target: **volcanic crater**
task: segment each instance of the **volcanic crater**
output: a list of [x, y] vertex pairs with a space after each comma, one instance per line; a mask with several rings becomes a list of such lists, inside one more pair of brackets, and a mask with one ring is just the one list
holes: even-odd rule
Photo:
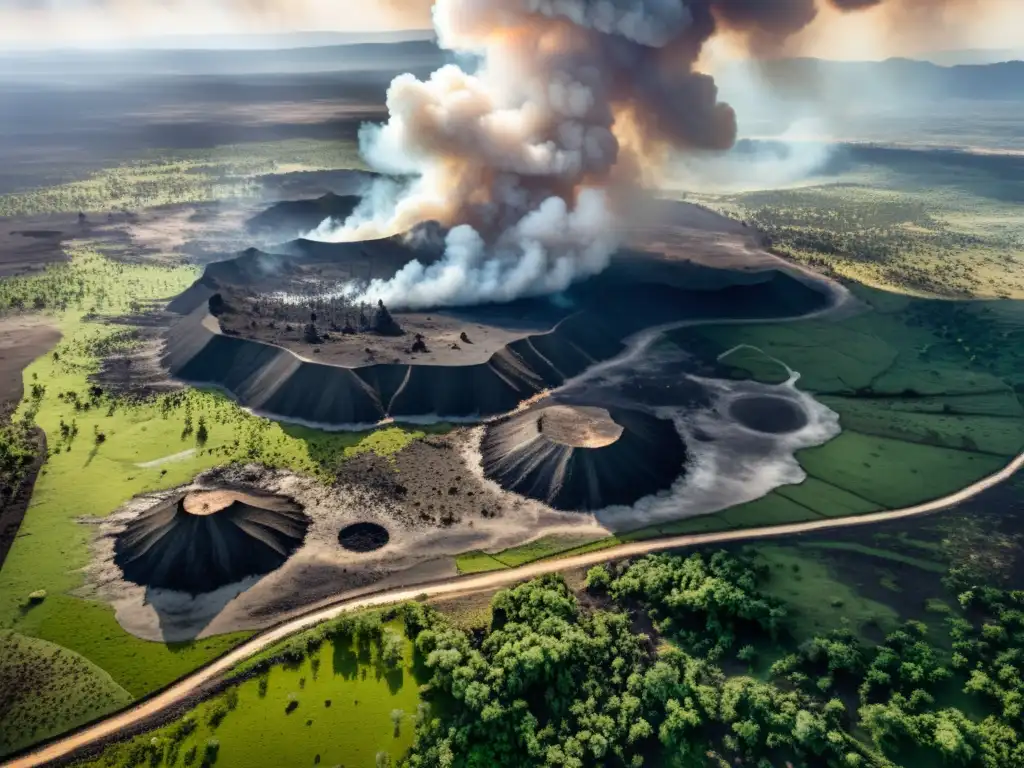
[[[342, 285], [389, 278], [410, 261], [429, 264], [440, 258], [444, 242], [437, 224], [424, 223], [407, 236], [357, 242], [328, 243], [299, 239], [207, 265], [204, 276], [171, 303], [170, 310], [182, 316], [167, 332], [161, 363], [175, 380], [226, 389], [243, 405], [269, 417], [313, 425], [346, 426], [422, 417], [471, 418], [498, 416], [625, 351], [627, 338], [648, 328], [669, 324], [802, 316], [827, 307], [833, 298], [810, 278], [768, 259], [737, 263], [734, 252], [761, 254], [755, 233], [703, 209], [680, 203], [666, 204], [659, 215], [673, 223], [668, 234], [651, 224], [646, 232], [630, 233], [634, 245], [614, 255], [607, 270], [567, 289], [556, 302], [547, 297], [516, 300], [505, 304], [417, 311], [350, 305], [338, 291]], [[705, 265], [715, 258], [728, 268]]]
[[368, 522], [358, 522], [347, 526], [339, 532], [339, 542], [344, 549], [357, 553], [366, 553], [376, 551], [387, 545], [390, 539], [390, 535], [387, 529], [378, 523]]
[[483, 474], [506, 490], [541, 501], [559, 510], [594, 510], [617, 505], [630, 505], [642, 498], [668, 489], [684, 471], [688, 451], [672, 422], [639, 410], [558, 404], [534, 408], [488, 426], [481, 440]]
[[738, 398], [731, 402], [728, 407], [729, 415], [747, 429], [766, 434], [786, 434], [798, 431], [808, 424], [808, 416], [799, 403], [790, 398], [765, 395], [747, 395]]
[[249, 577], [267, 574], [279, 568], [304, 541], [310, 522], [301, 505], [289, 498], [237, 489], [221, 488], [177, 494], [145, 511], [127, 525], [114, 541], [114, 562], [122, 571], [126, 580], [145, 587], [165, 589], [197, 595], [209, 592]]

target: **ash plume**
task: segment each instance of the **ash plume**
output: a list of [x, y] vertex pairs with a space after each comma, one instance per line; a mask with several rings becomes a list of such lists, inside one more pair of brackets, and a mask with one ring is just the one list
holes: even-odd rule
[[[616, 248], [619, 193], [665, 162], [669, 152], [729, 149], [735, 142], [738, 126], [733, 108], [719, 100], [714, 79], [695, 70], [704, 44], [719, 31], [740, 37], [757, 55], [783, 50], [787, 40], [815, 20], [817, 0], [437, 0], [432, 13], [439, 42], [444, 49], [481, 56], [481, 64], [473, 74], [450, 64], [423, 81], [406, 74], [395, 79], [388, 92], [389, 121], [381, 126], [365, 126], [359, 138], [365, 158], [378, 171], [413, 178], [403, 185], [390, 181], [372, 191], [347, 222], [324, 222], [310, 237], [330, 241], [362, 240], [396, 234], [430, 219], [449, 227], [444, 257], [434, 263], [412, 262], [391, 279], [345, 289], [366, 302], [380, 299], [397, 308], [476, 304], [553, 293], [604, 269]], [[861, 0], [826, 0], [846, 11], [866, 4]], [[889, 0], [920, 4], [927, 0]]]

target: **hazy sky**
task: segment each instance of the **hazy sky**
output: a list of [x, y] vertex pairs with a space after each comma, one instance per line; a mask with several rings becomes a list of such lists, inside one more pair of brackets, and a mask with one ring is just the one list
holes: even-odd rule
[[[27, 48], [81, 46], [144, 46], [156, 44], [161, 36], [286, 33], [297, 31], [363, 32], [402, 29], [424, 29], [430, 26], [430, 0], [0, 0], [0, 48]], [[1024, 48], [1024, 0], [963, 0], [947, 19], [935, 19], [932, 10], [917, 14], [913, 19], [894, 19], [885, 6], [860, 13], [843, 15], [825, 8], [814, 23], [799, 37], [799, 53], [832, 58], [881, 58], [947, 48]], [[716, 47], [728, 49], [727, 42]], [[921, 7], [921, 2], [906, 5]]]
[[258, 34], [274, 34], [300, 31], [373, 32], [401, 29], [426, 29], [430, 27], [430, 0], [0, 0], [0, 47], [31, 48], [73, 46], [126, 46], [150, 44], [163, 36]]

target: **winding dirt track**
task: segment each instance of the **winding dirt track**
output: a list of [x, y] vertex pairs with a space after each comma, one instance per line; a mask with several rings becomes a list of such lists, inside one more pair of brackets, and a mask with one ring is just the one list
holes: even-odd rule
[[693, 546], [752, 540], [890, 521], [917, 516], [945, 509], [972, 498], [1006, 480], [1024, 467], [1023, 452], [1000, 471], [946, 497], [906, 508], [857, 516], [734, 531], [687, 535], [623, 544], [593, 552], [530, 564], [519, 567], [475, 576], [459, 577], [409, 588], [398, 588], [339, 602], [265, 631], [159, 693], [132, 707], [4, 764], [2, 768], [33, 768], [70, 756], [78, 751], [142, 724], [173, 707], [180, 705], [203, 686], [250, 657], [289, 636], [347, 611], [407, 601], [422, 595], [435, 596], [486, 591], [545, 574], [593, 565], [622, 558]]

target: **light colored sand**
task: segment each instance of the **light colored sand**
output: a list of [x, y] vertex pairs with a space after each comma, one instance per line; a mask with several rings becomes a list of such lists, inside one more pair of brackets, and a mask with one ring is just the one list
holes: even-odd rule
[[606, 409], [593, 407], [575, 407], [559, 405], [543, 409], [538, 419], [538, 427], [541, 434], [556, 443], [577, 448], [600, 448], [614, 443], [622, 436], [623, 428], [613, 420]]
[[196, 453], [196, 449], [191, 449], [143, 463], [137, 463], [136, 466], [142, 468], [151, 468], [160, 466], [164, 464], [171, 463], [189, 458]]
[[187, 494], [183, 502], [183, 510], [189, 514], [197, 516], [206, 516], [215, 514], [237, 502], [259, 507], [262, 506], [260, 500], [250, 495], [239, 492], [227, 490], [216, 490], [212, 491], [201, 491]]

